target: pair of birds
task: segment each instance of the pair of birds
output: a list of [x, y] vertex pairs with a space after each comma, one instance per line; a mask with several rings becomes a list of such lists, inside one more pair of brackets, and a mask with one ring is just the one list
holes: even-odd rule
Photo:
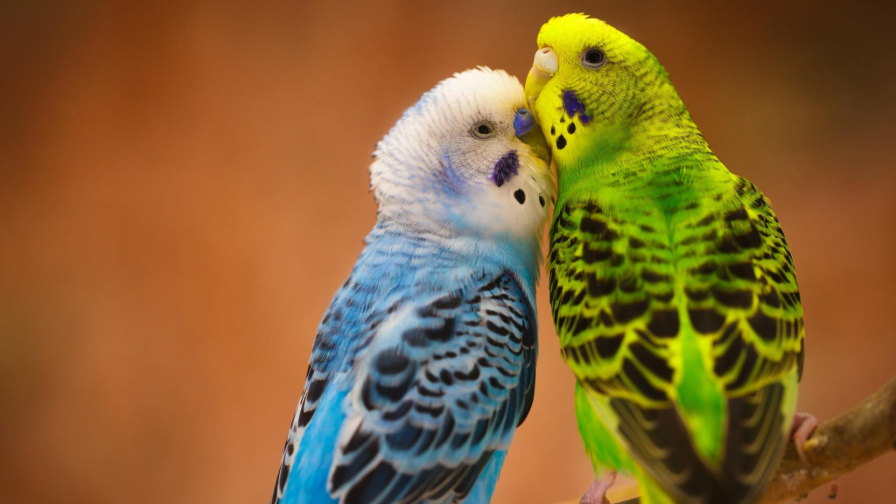
[[[524, 88], [508, 74], [483, 68], [454, 75], [423, 96], [377, 145], [370, 179], [379, 207], [377, 222], [350, 276], [336, 294], [319, 327], [301, 398], [285, 448], [272, 503], [488, 503], [515, 430], [525, 420], [534, 399], [537, 328], [534, 294], [541, 260], [541, 233], [554, 203], [548, 258], [551, 307], [564, 359], [577, 377], [575, 401], [580, 432], [598, 477], [582, 501], [600, 503], [619, 470], [638, 479], [642, 503], [754, 503], [790, 437], [804, 352], [802, 310], [792, 260], [780, 225], [768, 202], [752, 183], [729, 172], [711, 151], [656, 58], [645, 47], [600, 20], [577, 14], [552, 19], [540, 29], [536, 57]], [[558, 170], [558, 192], [549, 169], [551, 153]], [[807, 421], [796, 435], [804, 441], [813, 424]]]

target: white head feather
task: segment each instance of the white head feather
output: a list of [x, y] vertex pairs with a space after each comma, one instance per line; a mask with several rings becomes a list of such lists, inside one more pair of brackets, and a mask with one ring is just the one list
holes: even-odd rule
[[[453, 237], [472, 236], [477, 239], [518, 240], [535, 240], [537, 246], [554, 197], [554, 181], [544, 155], [516, 136], [514, 119], [518, 111], [526, 106], [524, 91], [518, 80], [502, 71], [480, 68], [456, 74], [441, 82], [408, 110], [377, 146], [370, 170], [372, 188], [379, 206], [378, 220], [379, 224], [407, 226], [410, 230]], [[496, 168], [502, 159], [518, 158], [518, 172], [508, 178], [494, 176]], [[491, 130], [491, 134], [479, 134], [477, 129], [484, 124]]]

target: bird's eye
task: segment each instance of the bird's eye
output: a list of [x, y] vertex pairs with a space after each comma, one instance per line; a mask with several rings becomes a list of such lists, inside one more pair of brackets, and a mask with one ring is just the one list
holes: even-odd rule
[[601, 68], [603, 66], [607, 63], [607, 59], [603, 51], [599, 49], [593, 48], [587, 50], [582, 54], [581, 59], [583, 66], [593, 69]]
[[484, 121], [474, 124], [470, 131], [471, 135], [478, 139], [485, 139], [490, 137], [495, 134], [495, 128], [491, 123]]

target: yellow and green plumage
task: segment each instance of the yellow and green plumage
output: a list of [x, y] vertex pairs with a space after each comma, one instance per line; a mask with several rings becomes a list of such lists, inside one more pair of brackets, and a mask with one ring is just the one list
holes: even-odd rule
[[[553, 151], [559, 177], [559, 196], [551, 229], [549, 268], [552, 310], [564, 358], [577, 377], [576, 410], [583, 439], [599, 476], [612, 469], [636, 476], [644, 502], [752, 503], [781, 456], [790, 431], [803, 359], [803, 315], [791, 255], [777, 219], [767, 200], [752, 183], [729, 172], [711, 151], [656, 58], [646, 48], [604, 22], [580, 14], [551, 19], [538, 34], [539, 54], [526, 86], [527, 96]], [[538, 65], [539, 57], [549, 60], [548, 69]]]

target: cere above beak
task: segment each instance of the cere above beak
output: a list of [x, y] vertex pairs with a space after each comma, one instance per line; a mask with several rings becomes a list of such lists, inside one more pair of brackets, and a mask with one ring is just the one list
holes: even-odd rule
[[530, 132], [535, 125], [535, 120], [533, 115], [527, 108], [521, 108], [516, 111], [513, 123], [516, 136], [521, 137]]
[[534, 58], [533, 65], [527, 77], [526, 84], [526, 95], [530, 108], [535, 110], [534, 103], [543, 88], [559, 69], [559, 60], [557, 55], [551, 47], [545, 46], [537, 51]]
[[544, 73], [552, 75], [558, 71], [559, 67], [559, 63], [557, 55], [551, 47], [547, 46], [538, 50], [535, 55], [533, 63], [533, 67]]
[[521, 108], [516, 111], [513, 123], [516, 136], [526, 144], [527, 144], [535, 156], [542, 160], [549, 166], [551, 162], [551, 156], [549, 147], [541, 130], [536, 124], [535, 118], [531, 111], [525, 108]]

